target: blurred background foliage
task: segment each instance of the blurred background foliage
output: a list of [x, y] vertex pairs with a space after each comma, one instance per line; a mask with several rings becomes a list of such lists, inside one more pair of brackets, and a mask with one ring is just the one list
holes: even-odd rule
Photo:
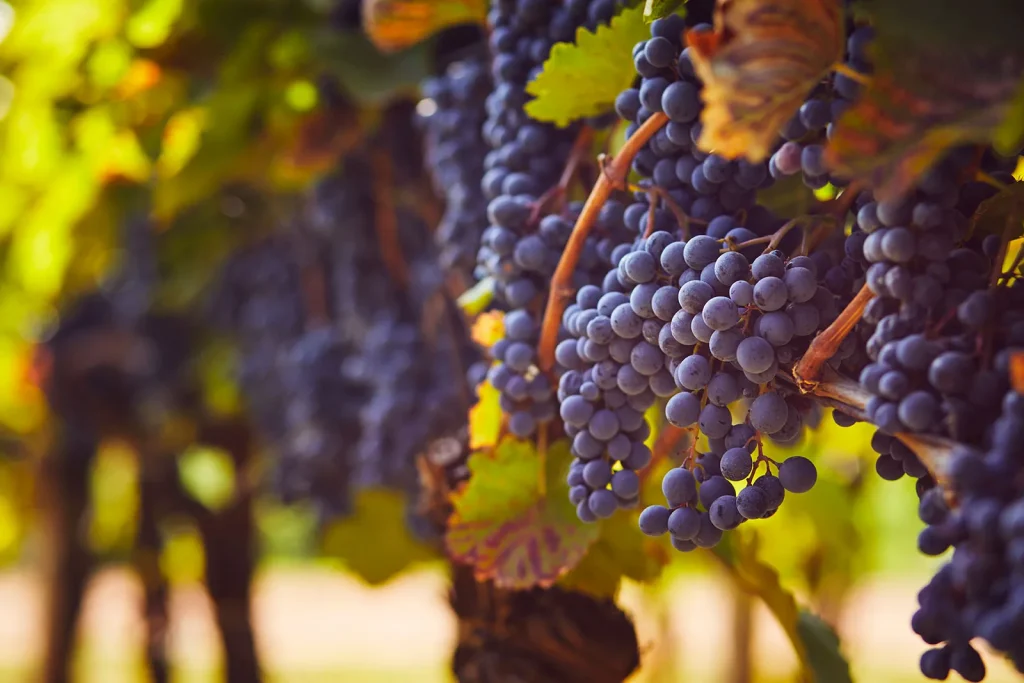
[[[232, 248], [269, 231], [282, 220], [296, 192], [333, 165], [375, 113], [374, 107], [397, 93], [414, 93], [419, 81], [431, 72], [430, 40], [398, 53], [382, 55], [359, 32], [338, 30], [336, 24], [354, 3], [329, 0], [19, 0], [14, 6], [0, 1], [0, 449], [0, 561], [11, 572], [36, 562], [35, 462], [48, 443], [46, 403], [38, 382], [43, 365], [36, 346], [51, 330], [61, 305], [78, 294], [106, 286], [104, 277], [114, 268], [132, 268], [122, 247], [121, 223], [143, 203], [158, 224], [159, 306], [173, 311], [201, 307], [214, 269]], [[925, 577], [937, 561], [915, 553], [918, 522], [912, 481], [885, 482], [874, 476], [868, 428], [838, 429], [826, 416], [821, 429], [797, 448], [823, 465], [818, 485], [808, 494], [794, 498], [760, 534], [762, 558], [779, 569], [783, 582], [830, 622], [839, 620], [854, 587], [872, 577]], [[255, 507], [262, 567], [312, 563], [353, 572], [370, 584], [382, 584], [408, 568], [436, 560], [434, 551], [407, 533], [396, 494], [370, 490], [359, 497], [354, 515], [319, 535], [313, 511], [260, 496]], [[90, 473], [92, 501], [87, 520], [89, 545], [105, 562], [125, 562], [132, 551], [139, 508], [137, 458], [128, 445], [111, 440], [103, 445]], [[186, 489], [205, 507], [216, 510], [235, 494], [232, 460], [214, 448], [193, 448], [179, 459], [179, 476]], [[238, 409], [230, 347], [211, 339], [198, 360], [206, 406], [227, 415]], [[167, 529], [160, 565], [175, 585], [197, 582], [203, 574], [203, 548], [195, 529], [185, 524]], [[665, 591], [679, 579], [719, 574], [712, 563], [679, 559], [653, 591]], [[353, 121], [349, 100], [363, 104]]]

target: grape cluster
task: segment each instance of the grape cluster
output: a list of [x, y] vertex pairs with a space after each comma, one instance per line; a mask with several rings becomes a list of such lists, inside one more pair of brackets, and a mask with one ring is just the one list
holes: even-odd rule
[[[701, 84], [695, 75], [689, 52], [682, 43], [687, 21], [673, 14], [652, 23], [652, 38], [634, 46], [634, 62], [638, 75], [636, 87], [625, 90], [616, 98], [615, 107], [621, 118], [628, 122], [626, 134], [630, 136], [655, 113], [664, 113], [670, 120], [634, 157], [633, 169], [660, 192], [638, 194], [635, 202], [626, 208], [625, 221], [632, 230], [648, 234], [657, 230], [670, 230], [684, 215], [699, 225], [707, 224], [717, 217], [745, 210], [749, 213], [741, 231], [735, 224], [708, 225], [708, 235], [724, 238], [728, 232], [738, 242], [773, 232], [781, 223], [772, 213], [755, 204], [756, 191], [773, 183], [766, 162], [753, 163], [744, 159], [733, 161], [697, 149], [695, 142], [701, 134]], [[711, 30], [709, 24], [696, 24], [690, 29], [696, 31]]]
[[[999, 299], [1010, 294], [988, 289], [1000, 241], [998, 236], [966, 242], [970, 223], [962, 209], [973, 211], [974, 207], [964, 206], [953, 180], [961, 171], [962, 162], [955, 155], [929, 177], [912, 196], [897, 201], [877, 202], [866, 196], [859, 199], [854, 231], [848, 239], [848, 247], [867, 268], [865, 282], [875, 296], [865, 308], [861, 332], [868, 334], [864, 348], [871, 361], [859, 374], [860, 383], [872, 396], [866, 411], [872, 422], [885, 433], [914, 432], [948, 436], [971, 444], [981, 437], [999, 400], [997, 371], [981, 366], [976, 350], [979, 331], [992, 327], [999, 316]], [[1016, 343], [1022, 331], [1006, 328], [993, 339], [997, 343]], [[890, 462], [882, 460], [878, 471], [895, 473]], [[931, 187], [926, 181], [945, 178]]]
[[[550, 281], [582, 205], [576, 202], [561, 210], [551, 211], [544, 194], [554, 189], [568, 159], [580, 124], [561, 129], [532, 120], [523, 109], [528, 97], [524, 86], [538, 73], [555, 42], [572, 42], [578, 26], [593, 28], [610, 20], [620, 4], [609, 0], [575, 0], [562, 4], [533, 0], [520, 2], [496, 1], [488, 15], [494, 89], [487, 98], [487, 118], [481, 129], [491, 151], [485, 156], [481, 186], [488, 201], [487, 216], [490, 225], [482, 234], [476, 277], [494, 279], [497, 302], [509, 310], [505, 322], [505, 335], [490, 351], [495, 362], [487, 377], [500, 394], [510, 433], [522, 439], [534, 435], [538, 425], [555, 417], [554, 387], [537, 368], [536, 346], [543, 303]], [[610, 246], [600, 245], [602, 235], [590, 236], [572, 283], [579, 288], [608, 266]]]
[[487, 220], [487, 204], [480, 186], [487, 146], [483, 138], [482, 127], [486, 116], [485, 101], [492, 88], [489, 59], [486, 54], [471, 54], [448, 65], [444, 73], [425, 82], [421, 88], [425, 99], [417, 108], [424, 133], [425, 159], [439, 194], [445, 198], [445, 211], [435, 232], [442, 269], [459, 271], [467, 281], [471, 278], [483, 228]]
[[776, 179], [802, 172], [804, 183], [812, 189], [819, 189], [830, 183], [838, 187], [845, 186], [845, 181], [830, 174], [824, 160], [825, 147], [839, 118], [858, 96], [862, 86], [853, 74], [870, 75], [873, 70], [868, 52], [874, 33], [871, 26], [861, 26], [854, 29], [847, 38], [845, 73], [834, 73], [829, 81], [819, 84], [800, 107], [797, 113], [780, 131], [784, 141], [771, 156], [769, 166], [771, 175]]
[[[700, 87], [681, 41], [686, 21], [674, 15], [652, 23], [652, 38], [633, 49], [640, 84], [620, 94], [615, 109], [630, 122], [628, 135], [655, 112], [665, 112], [670, 122], [637, 153], [633, 169], [646, 178], [630, 204], [612, 198], [601, 210], [597, 225], [621, 222], [636, 238], [611, 250], [612, 268], [597, 286], [582, 287], [562, 318], [568, 336], [556, 346], [556, 362], [567, 369], [559, 384], [560, 413], [576, 459], [569, 472], [570, 499], [586, 522], [635, 504], [640, 482], [636, 472], [651, 461], [644, 412], [662, 398], [668, 423], [704, 435], [707, 445], [698, 453], [694, 446], [682, 466], [672, 470], [662, 483], [668, 506], [651, 506], [641, 514], [641, 529], [650, 534], [672, 533], [674, 545], [682, 551], [716, 544], [722, 533], [746, 520], [773, 515], [787, 491], [800, 493], [811, 489], [817, 475], [813, 463], [799, 456], [777, 465], [762, 453], [762, 436], [784, 445], [796, 442], [814, 405], [775, 385], [776, 373], [799, 358], [814, 334], [834, 320], [860, 270], [829, 247], [809, 256], [786, 257], [799, 241], [778, 235], [779, 248], [765, 251], [764, 242], [784, 223], [754, 201], [757, 189], [772, 184], [767, 162], [732, 161], [699, 151], [693, 142], [699, 135]], [[838, 365], [855, 354], [851, 342], [831, 362]], [[745, 409], [745, 418], [735, 423], [730, 406]], [[832, 282], [839, 291], [833, 292], [820, 282]], [[734, 481], [749, 484], [737, 493]], [[762, 463], [767, 471], [758, 478], [755, 474]]]
[[[455, 305], [448, 296], [431, 233], [415, 207], [377, 203], [377, 183], [392, 183], [391, 196], [423, 196], [402, 190], [425, 183], [410, 103], [404, 102], [384, 111], [377, 134], [345, 157], [341, 169], [315, 184], [289, 232], [280, 231], [234, 254], [223, 269], [218, 308], [223, 326], [237, 341], [241, 357], [240, 379], [249, 412], [277, 454], [276, 490], [285, 500], [310, 499], [326, 517], [348, 511], [353, 489], [384, 486], [419, 496], [416, 460], [435, 441], [463, 433], [471, 399], [464, 372], [479, 357]], [[392, 169], [385, 177], [375, 175], [370, 150], [391, 155]], [[382, 211], [390, 212], [395, 225], [394, 244], [378, 232]]]
[[[1010, 358], [1024, 347], [1024, 289], [1016, 273], [1003, 274], [1002, 235], [972, 235], [970, 218], [983, 200], [997, 192], [990, 182], [964, 181], [977, 168], [1003, 184], [1015, 182], [1008, 172], [1014, 161], [976, 148], [955, 149], [921, 178], [913, 192], [895, 201], [877, 201], [865, 192], [855, 202], [855, 223], [846, 245], [847, 253], [865, 267], [865, 282], [873, 295], [855, 332], [870, 360], [859, 372], [859, 383], [870, 395], [865, 412], [877, 429], [871, 445], [878, 454], [876, 470], [883, 479], [896, 480], [906, 474], [916, 479], [920, 517], [927, 525], [917, 540], [920, 552], [938, 556], [953, 548], [952, 558], [921, 592], [912, 627], [928, 644], [938, 646], [921, 656], [921, 670], [929, 679], [944, 680], [952, 669], [971, 682], [983, 680], [986, 668], [970, 641], [977, 636], [1008, 656], [1024, 672], [1024, 653], [1019, 644], [1024, 621], [1024, 549], [1018, 517], [1024, 504], [1021, 412], [1022, 396], [1010, 387]], [[958, 443], [940, 486], [911, 447], [918, 435], [948, 438]]]
[[918, 595], [919, 607], [912, 620], [912, 628], [930, 645], [940, 646], [923, 653], [920, 670], [930, 679], [944, 680], [952, 669], [969, 681], [982, 681], [986, 667], [970, 642], [975, 636], [985, 639], [993, 648], [1006, 654], [1017, 668], [1024, 674], [1024, 641], [1020, 636], [1024, 623], [1024, 395], [1010, 388], [1003, 394], [998, 418], [988, 429], [988, 448], [961, 448], [952, 456], [950, 486], [958, 506], [952, 510], [946, 501], [949, 494], [937, 486], [922, 496], [918, 514], [927, 525], [920, 535], [919, 548], [928, 555], [938, 555], [953, 547], [953, 555]]

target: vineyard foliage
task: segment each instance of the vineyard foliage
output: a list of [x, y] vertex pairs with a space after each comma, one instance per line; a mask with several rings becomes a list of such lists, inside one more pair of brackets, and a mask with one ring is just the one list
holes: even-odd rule
[[[972, 638], [982, 638], [1024, 672], [1024, 492], [1020, 484], [1024, 422], [1023, 195], [1015, 177], [1024, 131], [1024, 10], [998, 0], [955, 3], [820, 0], [610, 1], [413, 0], [212, 2], [185, 0], [27, 0], [13, 8], [0, 2], [0, 311], [0, 417], [7, 451], [0, 490], [24, 510], [0, 514], [3, 556], [15, 558], [27, 528], [26, 461], [49, 447], [95, 394], [70, 392], [60, 344], [92, 310], [118, 331], [158, 339], [159, 369], [138, 374], [130, 429], [100, 410], [101, 437], [146, 434], [155, 451], [170, 453], [187, 496], [216, 513], [255, 490], [272, 492], [264, 523], [301, 531], [371, 584], [383, 583], [415, 563], [446, 560], [499, 590], [562, 589], [601, 601], [615, 599], [624, 580], [649, 584], [700, 559], [766, 605], [792, 644], [804, 681], [852, 681], [829, 611], [873, 565], [871, 540], [890, 517], [922, 516], [921, 553], [953, 558], [922, 592], [912, 628], [932, 647], [920, 661], [925, 676], [981, 680]], [[195, 441], [213, 417], [247, 419], [262, 445], [259, 463], [245, 465]], [[123, 473], [128, 458], [115, 440], [99, 449], [95, 470]], [[122, 516], [92, 521], [124, 552], [133, 534]], [[888, 493], [877, 477], [915, 479], [914, 494]], [[130, 480], [102, 480], [135, 507]], [[309, 515], [288, 521], [296, 501]]]

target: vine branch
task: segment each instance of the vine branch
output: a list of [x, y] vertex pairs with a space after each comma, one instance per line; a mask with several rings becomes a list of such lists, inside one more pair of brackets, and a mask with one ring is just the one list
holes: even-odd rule
[[554, 355], [560, 320], [569, 299], [574, 292], [570, 284], [580, 253], [602, 207], [614, 189], [624, 186], [634, 157], [658, 130], [668, 122], [668, 117], [662, 113], [655, 113], [627, 140], [619, 152], [604, 168], [588, 197], [560, 259], [552, 279], [549, 295], [542, 324], [538, 352], [539, 367], [546, 372], [550, 372], [554, 364]]
[[833, 323], [815, 337], [804, 355], [793, 369], [793, 375], [801, 391], [808, 394], [815, 385], [824, 363], [834, 355], [840, 345], [860, 319], [867, 304], [874, 296], [867, 284], [864, 284], [858, 293], [840, 314]]
[[[807, 392], [824, 404], [842, 412], [862, 420], [867, 420], [865, 410], [870, 394], [854, 380], [840, 375], [829, 368], [825, 368], [820, 381], [815, 382], [812, 388]], [[893, 435], [911, 450], [926, 467], [938, 483], [945, 484], [948, 480], [950, 463], [956, 444], [945, 438], [926, 434], [898, 433]], [[777, 377], [793, 384], [793, 379], [780, 372]]]

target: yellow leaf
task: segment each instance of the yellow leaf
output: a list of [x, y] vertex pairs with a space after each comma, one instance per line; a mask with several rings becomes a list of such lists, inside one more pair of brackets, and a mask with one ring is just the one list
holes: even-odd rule
[[502, 338], [504, 331], [503, 323], [504, 314], [500, 311], [490, 311], [481, 314], [474, 320], [471, 331], [472, 338], [476, 343], [485, 348], [490, 348], [498, 339]]
[[497, 444], [501, 425], [501, 410], [499, 402], [500, 393], [489, 382], [483, 381], [478, 388], [479, 401], [469, 410], [469, 431], [470, 437], [469, 448], [474, 450], [490, 448]]
[[387, 51], [397, 51], [415, 44], [449, 26], [466, 23], [485, 24], [488, 3], [483, 0], [363, 0], [364, 25], [367, 33], [378, 48]]
[[721, 0], [716, 10], [714, 32], [688, 32], [687, 39], [696, 73], [704, 82], [703, 94], [705, 105], [702, 115], [702, 132], [698, 144], [700, 148], [730, 158], [744, 156], [753, 161], [760, 161], [768, 156], [781, 128], [795, 114], [808, 92], [843, 55], [845, 36], [842, 9], [839, 0]]
[[563, 482], [572, 457], [567, 440], [556, 441], [542, 455], [533, 443], [507, 438], [494, 450], [474, 452], [469, 459], [470, 479], [452, 497], [453, 512], [450, 517], [445, 539], [449, 557], [472, 566], [478, 580], [492, 579], [501, 588], [524, 589], [536, 586], [549, 586], [577, 565], [598, 536], [599, 525], [580, 522], [565, 493]]

